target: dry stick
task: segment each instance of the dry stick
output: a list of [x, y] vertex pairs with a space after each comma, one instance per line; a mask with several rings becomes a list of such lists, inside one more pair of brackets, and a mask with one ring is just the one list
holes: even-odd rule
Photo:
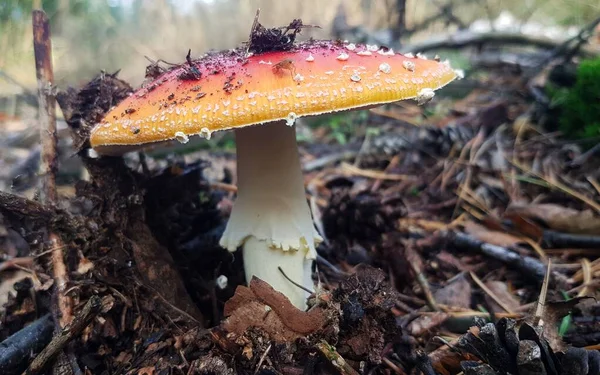
[[34, 10], [32, 15], [33, 21], [34, 50], [35, 56], [36, 74], [38, 86], [39, 115], [40, 129], [40, 139], [42, 148], [41, 157], [41, 179], [42, 183], [40, 200], [44, 203], [52, 204], [56, 202], [56, 193], [55, 178], [57, 167], [56, 146], [57, 148], [57, 135], [56, 121], [55, 98], [52, 93], [54, 77], [53, 73], [51, 48], [50, 29], [48, 19], [44, 12], [39, 10]]
[[[48, 206], [54, 206], [57, 201], [56, 180], [57, 164], [57, 151], [56, 102], [53, 90], [54, 78], [52, 64], [52, 51], [49, 19], [42, 10], [33, 10], [32, 15], [33, 37], [38, 93], [41, 153], [40, 174], [41, 183], [40, 196], [41, 203]], [[59, 236], [50, 231], [49, 236], [49, 242], [52, 249], [50, 257], [55, 286], [57, 306], [55, 312], [59, 316], [55, 317], [57, 325], [64, 327], [72, 321], [73, 301], [66, 294], [68, 283], [68, 271], [64, 259], [63, 251], [64, 245]], [[59, 362], [63, 364], [68, 361], [63, 352]]]
[[24, 375], [30, 375], [39, 373], [43, 371], [61, 351], [65, 348], [68, 343], [83, 331], [100, 311], [102, 306], [101, 299], [97, 296], [92, 296], [69, 325], [56, 335], [48, 345], [31, 363]]
[[[454, 232], [450, 231], [446, 233], [446, 237], [455, 247], [479, 252], [502, 262], [510, 266], [520, 269], [524, 275], [535, 280], [541, 284], [545, 278], [547, 266], [542, 263], [538, 259], [527, 256], [523, 256], [509, 249], [481, 241], [471, 236], [461, 232]], [[569, 285], [567, 278], [563, 275], [557, 272], [553, 272], [552, 276], [554, 276], [556, 282], [560, 285]]]
[[441, 311], [432, 293], [431, 288], [427, 279], [422, 270], [422, 261], [419, 255], [411, 245], [405, 246], [406, 257], [413, 272], [414, 272], [416, 280], [420, 286], [426, 299], [427, 305], [434, 311]]
[[316, 346], [319, 350], [331, 363], [342, 375], [358, 375], [358, 372], [351, 367], [339, 353], [337, 353], [336, 349], [325, 341], [316, 344]]
[[[34, 10], [32, 14], [36, 75], [38, 84], [40, 135], [41, 147], [41, 164], [40, 168], [41, 180], [40, 200], [42, 204], [53, 205], [57, 202], [56, 182], [55, 184], [57, 166], [57, 152], [56, 101], [52, 92], [54, 79], [52, 64], [52, 50], [49, 20], [44, 12], [40, 10]], [[63, 250], [64, 246], [60, 238], [54, 233], [49, 234], [50, 245], [55, 250], [50, 253], [58, 300], [58, 309], [60, 313], [59, 323], [62, 328], [71, 321], [73, 301], [65, 295], [68, 282], [68, 274], [64, 259]]]

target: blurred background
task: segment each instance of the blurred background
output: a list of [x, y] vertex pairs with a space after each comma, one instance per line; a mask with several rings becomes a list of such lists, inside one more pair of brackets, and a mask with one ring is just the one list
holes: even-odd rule
[[365, 39], [382, 44], [411, 44], [450, 33], [462, 29], [477, 30], [520, 31], [529, 36], [563, 39], [576, 33], [579, 27], [590, 22], [600, 11], [600, 3], [596, 0], [323, 0], [21, 0], [1, 0], [0, 8], [0, 98], [35, 89], [35, 81], [31, 24], [31, 9], [41, 7], [47, 12], [52, 24], [55, 78], [59, 86], [80, 84], [102, 70], [112, 72], [121, 69], [120, 77], [136, 86], [142, 82], [147, 58], [177, 63], [182, 62], [189, 48], [196, 56], [210, 49], [233, 48], [247, 38], [256, 10], [261, 9], [261, 22], [268, 27], [287, 25], [292, 18], [301, 18], [305, 23], [322, 27], [304, 30], [303, 37], [326, 38], [337, 37], [357, 39]]
[[[402, 52], [425, 52], [431, 56], [438, 54], [466, 72], [467, 78], [442, 91], [440, 97], [464, 98], [476, 88], [494, 96], [502, 95], [509, 85], [504, 73], [518, 72], [530, 83], [542, 68], [562, 64], [547, 64], [557, 56], [593, 57], [599, 53], [600, 33], [596, 19], [600, 13], [600, 3], [595, 0], [288, 0], [3, 0], [0, 4], [0, 118], [0, 180], [12, 181], [9, 188], [16, 189], [15, 178], [35, 169], [36, 154], [31, 152], [38, 144], [36, 76], [32, 44], [31, 10], [43, 8], [51, 22], [55, 82], [59, 90], [82, 86], [102, 71], [109, 73], [119, 72], [119, 77], [136, 87], [143, 83], [146, 66], [152, 61], [177, 64], [183, 62], [189, 49], [195, 58], [209, 50], [233, 48], [246, 41], [257, 10], [261, 9], [260, 22], [267, 27], [286, 26], [293, 18], [300, 18], [305, 24], [319, 26], [304, 29], [300, 38], [332, 38], [387, 46]], [[367, 134], [369, 127], [379, 127], [364, 111], [302, 120], [298, 131], [300, 139], [313, 143], [315, 139], [341, 145], [360, 140]], [[449, 105], [437, 98], [432, 104], [421, 110], [412, 109], [402, 119], [409, 123], [445, 126]], [[191, 142], [196, 146], [214, 149], [233, 148], [232, 136], [226, 134], [212, 142]], [[565, 96], [559, 89], [549, 93], [545, 84], [537, 82], [544, 92], [526, 90], [548, 102], [561, 102]], [[575, 65], [569, 65], [568, 80], [573, 83]], [[59, 121], [59, 129], [66, 130], [65, 121]], [[568, 122], [579, 124], [582, 120], [569, 118]], [[490, 85], [490, 76], [501, 77]], [[545, 118], [558, 118], [544, 112]], [[587, 30], [582, 39], [581, 29]], [[302, 124], [310, 124], [308, 131]]]

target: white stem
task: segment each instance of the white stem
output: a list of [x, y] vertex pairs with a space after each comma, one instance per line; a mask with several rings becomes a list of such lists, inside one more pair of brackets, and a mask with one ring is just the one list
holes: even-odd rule
[[315, 245], [322, 241], [314, 227], [306, 197], [294, 129], [283, 122], [248, 127], [236, 130], [238, 182], [238, 194], [226, 229], [221, 240], [221, 245], [233, 252], [242, 244], [247, 281], [256, 275], [287, 296], [293, 304], [300, 308], [305, 306], [306, 293], [286, 279], [277, 268], [281, 267], [290, 279], [308, 288], [312, 287], [310, 267], [316, 256]]

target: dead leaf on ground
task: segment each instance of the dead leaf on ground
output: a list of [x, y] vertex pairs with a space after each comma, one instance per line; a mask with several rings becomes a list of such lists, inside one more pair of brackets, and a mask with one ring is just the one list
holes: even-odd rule
[[256, 327], [264, 331], [273, 340], [279, 343], [290, 342], [298, 338], [314, 333], [323, 327], [326, 322], [325, 310], [320, 307], [315, 307], [307, 312], [302, 311], [293, 306], [287, 297], [275, 290], [268, 283], [254, 276], [248, 287], [244, 286], [238, 286], [235, 295], [225, 303], [224, 314], [227, 318], [223, 323], [223, 329], [240, 337], [251, 327]]
[[527, 205], [514, 205], [507, 208], [506, 214], [518, 214], [525, 217], [539, 220], [544, 222], [550, 228], [562, 232], [580, 234], [596, 234], [600, 233], [600, 217], [594, 214], [592, 210], [588, 210], [580, 211], [575, 209], [554, 204], [531, 204]]
[[155, 367], [154, 366], [150, 366], [148, 367], [144, 367], [140, 369], [139, 368], [138, 375], [153, 375], [155, 371]]
[[523, 242], [523, 240], [517, 237], [507, 233], [498, 231], [491, 230], [484, 226], [480, 224], [473, 222], [467, 222], [464, 226], [465, 231], [472, 236], [484, 242], [494, 245], [509, 248], [513, 248], [519, 244]]
[[28, 272], [21, 270], [17, 270], [15, 271], [6, 271], [0, 274], [0, 314], [4, 314], [5, 305], [9, 299], [9, 295], [15, 295], [14, 285], [18, 282], [23, 280], [31, 276]]
[[471, 285], [464, 275], [464, 273], [456, 278], [450, 283], [434, 292], [434, 298], [437, 303], [453, 307], [469, 308], [471, 303], [472, 293]]
[[[520, 307], [520, 303], [518, 299], [508, 290], [508, 286], [504, 282], [500, 281], [486, 281], [485, 284], [490, 291], [499, 299], [501, 303], [512, 311], [516, 311]], [[497, 302], [492, 298], [486, 294], [485, 297], [488, 304], [495, 313], [505, 312], [505, 310], [503, 307], [499, 306]]]
[[560, 351], [567, 351], [568, 346], [559, 335], [557, 328], [560, 320], [565, 316], [579, 303], [584, 300], [592, 298], [593, 297], [576, 297], [566, 301], [547, 302], [544, 307], [541, 319], [544, 323], [543, 328], [544, 337], [548, 342], [550, 346], [555, 352]]
[[88, 258], [84, 257], [82, 257], [79, 262], [77, 269], [77, 273], [81, 275], [85, 274], [90, 271], [94, 268], [94, 263], [89, 260]]
[[410, 323], [407, 328], [410, 335], [418, 337], [424, 334], [428, 331], [433, 329], [441, 325], [449, 316], [448, 314], [441, 312], [438, 312], [429, 314], [425, 315], [421, 315]]

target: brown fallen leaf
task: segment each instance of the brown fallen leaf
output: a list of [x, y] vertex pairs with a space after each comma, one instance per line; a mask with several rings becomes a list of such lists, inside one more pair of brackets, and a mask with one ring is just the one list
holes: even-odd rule
[[18, 270], [14, 271], [7, 271], [0, 274], [0, 314], [4, 314], [5, 306], [9, 299], [9, 295], [15, 295], [14, 285], [18, 282], [30, 277], [30, 273], [22, 270]]
[[464, 274], [457, 277], [450, 283], [434, 292], [434, 297], [437, 302], [441, 304], [453, 307], [469, 308], [471, 304], [472, 294], [472, 290], [470, 282], [466, 278]]
[[484, 226], [474, 222], [469, 222], [465, 223], [464, 228], [465, 231], [472, 236], [484, 242], [503, 247], [510, 248], [515, 248], [518, 244], [523, 243], [523, 240], [517, 237], [507, 233], [498, 231], [491, 230]]
[[90, 271], [95, 268], [94, 267], [94, 263], [89, 260], [88, 258], [84, 257], [82, 257], [79, 262], [77, 269], [77, 274], [82, 275], [83, 275]]
[[545, 223], [548, 227], [557, 231], [578, 234], [595, 234], [600, 233], [600, 217], [591, 210], [586, 210], [582, 211], [554, 204], [531, 204], [527, 205], [514, 205], [507, 207], [506, 214], [517, 214], [527, 218], [537, 219]]
[[409, 333], [412, 336], [418, 337], [435, 328], [442, 324], [450, 316], [446, 313], [436, 312], [429, 314], [420, 316], [412, 321], [407, 327]]
[[543, 309], [541, 320], [543, 323], [543, 336], [548, 342], [551, 348], [555, 351], [567, 351], [568, 346], [559, 335], [556, 328], [563, 317], [570, 313], [573, 308], [582, 301], [593, 297], [576, 297], [566, 301], [550, 301], [546, 303]]
[[293, 306], [287, 297], [275, 290], [268, 283], [254, 276], [248, 287], [239, 285], [234, 296], [225, 303], [224, 310], [224, 315], [228, 318], [222, 323], [225, 330], [238, 336], [242, 336], [249, 328], [254, 327], [261, 329], [273, 340], [279, 343], [290, 342], [296, 339], [313, 333], [325, 326], [327, 320], [324, 308], [317, 306], [306, 312], [300, 310]]
[[[520, 306], [520, 302], [514, 295], [509, 292], [508, 287], [505, 282], [499, 281], [486, 281], [485, 284], [489, 290], [493, 293], [495, 297], [499, 299], [501, 303], [511, 311], [517, 311]], [[496, 301], [486, 294], [485, 298], [492, 310], [496, 313], [504, 312], [506, 310], [499, 305]]]
[[148, 367], [144, 367], [140, 369], [139, 368], [138, 375], [154, 375], [155, 371], [155, 367], [154, 366], [150, 366]]

